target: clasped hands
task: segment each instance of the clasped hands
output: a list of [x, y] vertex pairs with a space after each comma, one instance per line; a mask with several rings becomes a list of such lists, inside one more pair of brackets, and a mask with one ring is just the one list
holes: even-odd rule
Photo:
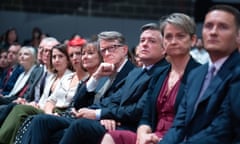
[[[96, 120], [96, 110], [86, 108], [82, 108], [78, 110], [72, 109], [73, 114], [78, 118], [86, 118]], [[101, 125], [102, 125], [109, 131], [115, 130], [117, 126], [121, 125], [120, 123], [115, 121], [116, 120], [105, 119], [104, 120], [100, 120]]]
[[75, 116], [77, 118], [86, 118], [95, 120], [96, 118], [96, 110], [91, 109], [87, 108], [82, 108], [78, 110], [77, 110], [73, 108], [72, 111], [72, 112]]

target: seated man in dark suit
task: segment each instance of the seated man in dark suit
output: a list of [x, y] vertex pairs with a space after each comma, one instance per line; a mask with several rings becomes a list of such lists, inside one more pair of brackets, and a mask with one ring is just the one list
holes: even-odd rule
[[0, 87], [0, 94], [1, 96], [8, 95], [12, 89], [14, 85], [17, 80], [19, 75], [24, 71], [23, 67], [19, 65], [18, 60], [18, 53], [21, 47], [21, 45], [15, 43], [11, 45], [8, 50], [8, 54], [7, 59], [10, 65], [9, 68], [4, 71], [1, 76]]
[[220, 110], [226, 96], [229, 92], [229, 84], [240, 76], [240, 72], [235, 70], [239, 66], [240, 56], [237, 50], [237, 37], [239, 36], [240, 14], [238, 10], [230, 6], [224, 5], [217, 5], [210, 8], [205, 17], [202, 33], [204, 45], [210, 56], [210, 62], [193, 70], [190, 74], [187, 81], [187, 86], [183, 100], [178, 109], [173, 125], [160, 142], [162, 144], [191, 143], [203, 143], [201, 144], [210, 143], [229, 143], [230, 136], [229, 129], [229, 125], [224, 124], [226, 119]]
[[[125, 39], [121, 33], [113, 31], [106, 31], [108, 32], [103, 32], [98, 35], [98, 40], [100, 48], [105, 46], [106, 50], [100, 52], [103, 57], [104, 63], [101, 63], [98, 69], [87, 82], [79, 87], [74, 97], [73, 105], [76, 110], [82, 107], [87, 107], [93, 103], [97, 104], [98, 103], [116, 91], [124, 84], [125, 80], [124, 80], [127, 75], [135, 66], [129, 61], [127, 57], [128, 47], [126, 44]], [[40, 138], [40, 141], [36, 140], [37, 143], [45, 143], [51, 140], [48, 136], [54, 134], [58, 129], [62, 130], [67, 127], [74, 119], [68, 117], [68, 115], [64, 115], [61, 117], [57, 116], [43, 115], [38, 115], [33, 118], [31, 126], [34, 130], [36, 125], [41, 127], [38, 132], [32, 131], [31, 136], [32, 134], [32, 142], [35, 143], [35, 138]], [[35, 125], [35, 121], [39, 120], [45, 123]], [[55, 123], [51, 127], [46, 123]], [[106, 85], [110, 80], [110, 85], [106, 87]], [[42, 138], [37, 134], [42, 133]], [[24, 138], [24, 142], [28, 140]], [[26, 134], [30, 133], [31, 129]], [[28, 138], [30, 136], [25, 136]]]

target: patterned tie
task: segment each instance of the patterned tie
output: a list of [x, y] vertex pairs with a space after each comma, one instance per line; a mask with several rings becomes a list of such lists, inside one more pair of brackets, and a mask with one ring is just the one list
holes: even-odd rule
[[205, 92], [211, 81], [214, 76], [214, 71], [215, 73], [216, 69], [214, 65], [212, 65], [209, 70], [206, 76], [202, 87], [201, 90], [200, 94], [196, 102], [195, 107], [195, 111], [197, 107], [197, 106], [200, 101], [201, 98]]

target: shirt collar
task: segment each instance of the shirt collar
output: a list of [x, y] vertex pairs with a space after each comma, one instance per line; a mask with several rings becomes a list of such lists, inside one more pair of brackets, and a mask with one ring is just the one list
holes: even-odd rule
[[153, 66], [153, 64], [151, 65], [147, 65], [149, 66], [143, 65], [142, 69], [150, 70]]
[[124, 66], [128, 59], [126, 57], [125, 59], [118, 69], [117, 68], [117, 72], [120, 72], [121, 70]]
[[227, 59], [229, 56], [225, 56], [227, 57], [224, 57], [218, 60], [213, 63], [210, 58], [209, 63], [208, 71], [209, 69], [210, 71], [210, 69], [213, 65], [216, 69], [214, 74], [216, 74], [219, 70], [223, 64]]

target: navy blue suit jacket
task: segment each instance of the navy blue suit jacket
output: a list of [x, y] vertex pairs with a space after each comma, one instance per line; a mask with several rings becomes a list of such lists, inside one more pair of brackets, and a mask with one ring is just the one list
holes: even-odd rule
[[179, 106], [173, 125], [160, 143], [165, 143], [170, 144], [181, 143], [197, 143], [201, 140], [203, 144], [205, 137], [214, 137], [216, 141], [215, 143], [224, 143], [228, 142], [227, 131], [217, 129], [214, 125], [219, 125], [223, 122], [222, 117], [218, 117], [218, 113], [221, 105], [224, 99], [228, 92], [230, 83], [240, 75], [234, 72], [236, 68], [240, 61], [240, 57], [239, 53], [235, 50], [228, 58], [224, 63], [209, 85], [205, 92], [201, 98], [195, 110], [194, 108], [206, 75], [208, 68], [208, 63], [195, 69], [191, 72], [188, 78], [185, 94], [181, 103]]
[[[1, 94], [4, 95], [5, 95], [9, 94], [12, 89], [13, 88], [16, 81], [17, 81], [18, 77], [24, 70], [22, 66], [18, 64], [17, 64], [15, 68], [14, 68], [10, 77], [5, 85], [4, 84], [4, 78], [2, 78], [1, 84], [0, 86], [2, 90]], [[6, 70], [3, 74], [3, 76], [6, 76], [7, 72]]]
[[[228, 118], [228, 123], [225, 125], [230, 125], [231, 127], [231, 133], [232, 131], [231, 137], [232, 135], [231, 143], [240, 143], [240, 114], [239, 110], [240, 102], [240, 91], [239, 93], [240, 87], [240, 77], [239, 75], [239, 79], [235, 82], [232, 83], [230, 87], [229, 93], [226, 99], [226, 104], [222, 106], [223, 108], [223, 114], [225, 114], [225, 117]], [[240, 71], [240, 67], [238, 70]], [[226, 108], [227, 110], [227, 111], [225, 110]]]
[[137, 126], [142, 115], [143, 110], [146, 100], [149, 88], [149, 83], [151, 79], [151, 78], [164, 72], [164, 71], [167, 67], [167, 63], [164, 59], [155, 64], [151, 69], [146, 72], [143, 72], [142, 68], [136, 68], [127, 76], [125, 84], [115, 93], [109, 97], [105, 99], [100, 103], [99, 107], [101, 110], [101, 119], [113, 119], [116, 121], [121, 123], [121, 126], [118, 127], [118, 129], [125, 129], [136, 130]]
[[[97, 93], [97, 89], [98, 90], [103, 86], [105, 81], [106, 81], [106, 78], [102, 78], [99, 83], [97, 87], [96, 91], [92, 92], [88, 92], [86, 86], [86, 84], [82, 84], [77, 90], [75, 95], [73, 99], [73, 106], [77, 109], [84, 107], [87, 107], [93, 104], [95, 94]], [[103, 97], [108, 97], [112, 93], [116, 91], [117, 91], [117, 89], [123, 85], [125, 81], [125, 79], [128, 74], [135, 66], [128, 60], [119, 73], [117, 74], [115, 79], [112, 84], [109, 88], [105, 93]]]
[[[140, 124], [148, 125], [151, 127], [152, 131], [155, 131], [158, 121], [157, 116], [157, 101], [160, 91], [165, 80], [171, 69], [171, 68], [170, 64], [169, 67], [160, 75], [152, 80], [151, 81], [150, 86], [151, 84], [151, 89], [149, 92], [148, 96], [148, 100], [145, 106], [144, 112], [140, 122]], [[177, 111], [178, 105], [179, 105], [181, 101], [183, 96], [186, 83], [186, 80], [190, 72], [190, 71], [199, 66], [201, 65], [192, 58], [191, 57], [185, 69], [178, 92], [175, 102], [175, 111]]]

